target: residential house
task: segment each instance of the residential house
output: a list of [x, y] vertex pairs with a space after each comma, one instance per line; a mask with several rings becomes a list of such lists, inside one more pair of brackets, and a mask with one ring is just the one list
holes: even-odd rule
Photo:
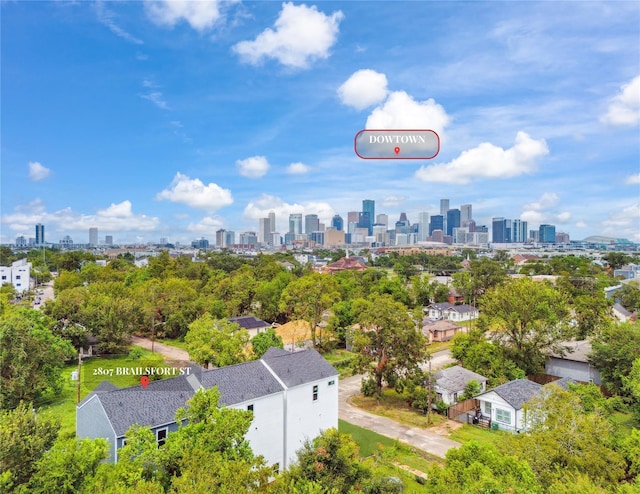
[[449, 302], [442, 303], [435, 303], [431, 304], [425, 308], [425, 312], [428, 313], [428, 317], [435, 320], [442, 319], [457, 322], [470, 320], [478, 318], [479, 314], [478, 309], [470, 305], [466, 304], [455, 305]]
[[552, 353], [547, 359], [545, 366], [545, 370], [546, 374], [563, 378], [570, 378], [580, 382], [591, 382], [600, 385], [601, 381], [599, 371], [590, 364], [588, 360], [588, 356], [591, 351], [591, 343], [587, 340], [564, 342], [563, 346], [569, 350], [563, 355]]
[[458, 332], [465, 332], [467, 329], [451, 321], [445, 320], [433, 320], [427, 317], [423, 319], [422, 333], [429, 339], [429, 344], [436, 342], [443, 342], [451, 340]]
[[0, 266], [0, 285], [7, 284], [11, 284], [17, 293], [20, 294], [30, 289], [30, 277], [32, 264], [24, 259], [19, 259], [21, 260], [14, 261], [11, 266]]
[[366, 262], [363, 258], [359, 257], [344, 257], [332, 263], [327, 264], [321, 268], [321, 272], [325, 273], [334, 274], [332, 273], [348, 270], [359, 271], [363, 271], [367, 269]]
[[104, 383], [91, 393], [78, 405], [76, 413], [76, 438], [105, 438], [110, 442], [109, 461], [117, 461], [119, 448], [124, 444], [126, 431], [135, 423], [152, 429], [160, 446], [169, 434], [178, 429], [174, 413], [201, 388], [208, 389], [217, 386], [220, 393], [220, 405], [253, 411], [254, 417], [246, 437], [256, 455], [263, 455], [268, 464], [276, 464], [281, 468], [287, 468], [306, 439], [312, 439], [324, 430], [338, 426], [338, 372], [313, 349], [293, 353], [271, 347], [260, 360], [208, 370], [192, 367], [190, 374], [151, 382], [145, 387], [137, 386], [115, 390], [112, 384]]
[[612, 306], [612, 311], [614, 315], [620, 322], [624, 322], [633, 321], [637, 319], [637, 313], [634, 312], [632, 313], [619, 303], [615, 303], [613, 307]]
[[523, 418], [524, 413], [523, 407], [526, 402], [537, 395], [542, 387], [540, 384], [524, 379], [520, 379], [511, 381], [476, 396], [475, 397], [479, 402], [480, 410], [483, 418], [488, 418], [493, 429], [498, 429], [515, 432], [520, 432], [526, 429], [526, 424]]
[[237, 323], [241, 329], [247, 330], [251, 338], [261, 332], [263, 332], [272, 327], [271, 324], [255, 317], [256, 316], [241, 316], [237, 317], [229, 318], [228, 321], [232, 323]]
[[615, 278], [621, 277], [625, 279], [635, 279], [640, 278], [640, 265], [638, 264], [631, 263], [624, 266], [620, 269], [614, 270], [613, 275]]
[[483, 393], [486, 389], [487, 378], [463, 367], [459, 366], [454, 366], [439, 370], [433, 375], [436, 380], [434, 387], [438, 400], [442, 400], [445, 404], [450, 405], [456, 404], [464, 392], [467, 385], [472, 381], [478, 382]]

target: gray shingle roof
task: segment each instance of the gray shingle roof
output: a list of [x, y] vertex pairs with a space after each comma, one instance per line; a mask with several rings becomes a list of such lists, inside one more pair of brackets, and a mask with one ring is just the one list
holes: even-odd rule
[[250, 329], [261, 328], [271, 326], [270, 324], [264, 321], [253, 316], [243, 316], [239, 317], [228, 318], [229, 322], [234, 322], [238, 324], [242, 328], [246, 329]]
[[452, 310], [459, 313], [464, 313], [473, 312], [477, 310], [475, 307], [468, 304], [462, 304], [458, 305], [455, 305], [450, 308]]
[[262, 359], [278, 376], [283, 381], [287, 387], [297, 386], [303, 384], [319, 380], [327, 377], [336, 376], [339, 374], [315, 349], [309, 349], [293, 353], [278, 349], [271, 348], [264, 354]]
[[486, 382], [487, 378], [474, 372], [459, 366], [454, 366], [437, 371], [434, 375], [437, 385], [442, 388], [454, 392], [463, 391], [468, 383], [473, 380], [477, 381], [479, 383]]
[[541, 385], [527, 379], [518, 379], [501, 385], [487, 392], [494, 392], [497, 394], [508, 403], [516, 410], [521, 409], [526, 402], [538, 394], [542, 387]]

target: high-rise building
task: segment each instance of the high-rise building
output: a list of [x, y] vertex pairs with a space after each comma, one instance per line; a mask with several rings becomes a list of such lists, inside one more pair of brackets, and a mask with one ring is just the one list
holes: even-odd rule
[[289, 215], [289, 233], [296, 235], [302, 234], [302, 213], [293, 213]]
[[569, 234], [564, 232], [557, 232], [556, 235], [555, 243], [558, 244], [569, 244], [570, 242]]
[[458, 209], [450, 209], [447, 211], [446, 228], [447, 235], [452, 236], [453, 234], [453, 229], [461, 226], [461, 211]]
[[216, 231], [216, 246], [222, 248], [226, 247], [227, 246], [226, 241], [226, 230], [224, 229], [220, 229]]
[[337, 214], [332, 218], [331, 225], [332, 227], [339, 231], [343, 231], [344, 229], [344, 221], [342, 217], [338, 214]]
[[[411, 225], [409, 221], [405, 212], [402, 212], [398, 220], [395, 225], [395, 229], [396, 235], [401, 234], [406, 234], [410, 233]], [[396, 245], [398, 245], [397, 242], [397, 237], [396, 240]]]
[[225, 238], [226, 236], [225, 242], [225, 246], [228, 246], [233, 245], [236, 243], [235, 240], [235, 232], [233, 231], [226, 231]]
[[260, 244], [269, 245], [271, 238], [271, 234], [270, 221], [268, 217], [266, 218], [259, 218], [258, 241]]
[[366, 228], [368, 232], [371, 228], [372, 231], [372, 225], [371, 218], [368, 211], [364, 211], [359, 213], [358, 226], [358, 228]]
[[509, 243], [512, 242], [512, 220], [508, 219], [505, 219], [505, 235], [506, 237], [505, 242]]
[[[167, 237], [160, 237], [159, 242], [160, 245], [165, 245], [169, 242], [167, 242]], [[105, 242], [106, 244], [106, 241]]]
[[327, 228], [324, 233], [324, 245], [328, 246], [345, 245], [345, 232], [341, 230], [334, 228]]
[[527, 221], [523, 221], [519, 219], [514, 219], [512, 223], [512, 227], [511, 238], [512, 242], [517, 243], [525, 243], [528, 239], [528, 225]]
[[319, 231], [319, 219], [317, 214], [309, 214], [305, 216], [305, 234], [309, 235], [314, 232]]
[[256, 234], [256, 232], [241, 232], [239, 238], [240, 242], [239, 243], [246, 246], [250, 246], [255, 247], [258, 243], [258, 238]]
[[362, 200], [362, 213], [368, 213], [369, 223], [368, 228], [370, 236], [372, 233], [372, 229], [375, 217], [375, 200]]
[[529, 233], [529, 239], [534, 242], [538, 242], [539, 240], [539, 230], [530, 230]]
[[468, 226], [468, 223], [473, 219], [472, 212], [472, 205], [470, 204], [464, 204], [460, 206], [460, 220], [461, 226]]
[[426, 239], [429, 234], [429, 212], [418, 212], [418, 241], [426, 241]]
[[201, 237], [201, 239], [192, 241], [192, 244], [191, 244], [193, 248], [203, 249], [205, 250], [209, 248], [209, 242], [207, 238]]
[[434, 215], [430, 217], [429, 234], [429, 236], [432, 236], [435, 230], [439, 230], [444, 231], [444, 216], [442, 215]]
[[274, 233], [276, 230], [276, 218], [275, 213], [276, 212], [272, 211], [268, 213], [268, 216], [270, 224], [270, 233]]
[[351, 211], [347, 213], [347, 223], [351, 223], [353, 222], [357, 223], [359, 219], [359, 212], [357, 211]]
[[556, 230], [554, 225], [544, 224], [539, 225], [539, 243], [554, 243], [556, 235]]
[[445, 216], [447, 212], [450, 208], [450, 200], [448, 199], [441, 199], [440, 202], [440, 215]]
[[[109, 235], [105, 236], [105, 245], [113, 245], [113, 236]], [[165, 239], [165, 245], [166, 243], [166, 237]]]
[[386, 229], [387, 227], [388, 229], [388, 215], [386, 214], [378, 214], [377, 216], [376, 214], [376, 219], [375, 224], [382, 225], [384, 225]]
[[26, 247], [27, 245], [27, 239], [23, 236], [22, 235], [17, 237], [15, 243], [16, 247]]
[[492, 243], [506, 243], [506, 225], [504, 217], [493, 217], [492, 220]]
[[97, 246], [98, 244], [98, 228], [96, 227], [93, 227], [89, 228], [89, 242], [90, 246]]
[[39, 223], [35, 225], [36, 245], [44, 245], [45, 241], [45, 227], [43, 224]]
[[316, 245], [324, 245], [324, 240], [325, 232], [319, 231], [315, 231], [310, 233], [310, 240], [316, 243]]

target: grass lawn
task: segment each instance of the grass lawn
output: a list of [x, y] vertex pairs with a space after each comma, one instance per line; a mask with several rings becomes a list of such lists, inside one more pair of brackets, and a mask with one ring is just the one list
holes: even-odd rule
[[353, 372], [351, 364], [352, 360], [357, 355], [344, 349], [333, 349], [333, 350], [323, 353], [323, 357], [338, 370], [340, 379], [352, 376]]
[[[119, 387], [127, 387], [139, 384], [139, 374], [132, 374], [135, 367], [164, 366], [164, 361], [160, 355], [142, 349], [142, 358], [134, 360], [125, 355], [86, 358], [83, 362], [81, 371], [80, 400], [85, 397], [105, 379]], [[71, 372], [77, 370], [77, 364], [69, 364], [63, 368], [62, 373], [64, 384], [62, 392], [57, 396], [43, 398], [37, 405], [43, 411], [47, 411], [61, 419], [61, 428], [60, 433], [61, 437], [72, 437], [75, 433], [75, 416], [77, 397], [77, 389], [78, 381], [71, 381]], [[122, 375], [130, 371], [132, 375]]]
[[365, 397], [362, 395], [356, 395], [351, 398], [351, 404], [371, 413], [389, 418], [395, 421], [411, 426], [425, 428], [440, 424], [447, 420], [444, 416], [434, 413], [430, 414], [430, 423], [428, 423], [428, 419], [424, 412], [410, 407], [404, 399], [393, 389], [384, 389], [381, 399], [379, 401], [374, 397]]
[[463, 426], [452, 431], [449, 437], [452, 439], [461, 443], [465, 443], [474, 440], [483, 445], [486, 444], [497, 445], [502, 442], [506, 435], [510, 435], [511, 433], [503, 431], [496, 431], [475, 426], [467, 424], [464, 424]]
[[183, 340], [179, 339], [157, 338], [156, 337], [155, 341], [166, 345], [175, 347], [183, 350], [188, 352], [188, 350], [186, 344]]
[[640, 422], [634, 419], [633, 415], [629, 413], [616, 412], [612, 414], [611, 419], [622, 436], [626, 437], [627, 435], [631, 434], [631, 430], [640, 428]]

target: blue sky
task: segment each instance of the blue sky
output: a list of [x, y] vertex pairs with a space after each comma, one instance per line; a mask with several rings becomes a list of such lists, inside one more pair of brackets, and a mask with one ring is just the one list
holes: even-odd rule
[[[115, 242], [214, 239], [216, 229], [258, 230], [258, 219], [275, 210], [278, 230], [285, 234], [289, 212], [316, 213], [327, 223], [333, 214], [361, 210], [362, 199], [375, 199], [377, 213], [387, 213], [393, 222], [403, 210], [414, 223], [420, 211], [438, 214], [440, 198], [450, 198], [452, 208], [471, 202], [476, 223], [490, 225], [491, 216], [528, 219], [530, 229], [549, 222], [575, 239], [602, 234], [640, 241], [640, 5], [636, 2], [265, 2], [148, 1], [50, 2], [3, 1], [0, 5], [2, 17], [1, 98], [1, 242], [13, 242], [18, 234], [33, 238], [35, 222], [45, 223], [48, 243], [69, 235], [77, 242], [88, 242], [88, 228], [98, 226], [100, 238], [112, 234]], [[353, 153], [354, 134], [364, 129], [434, 129], [441, 137], [440, 153], [433, 160], [361, 160]]]

